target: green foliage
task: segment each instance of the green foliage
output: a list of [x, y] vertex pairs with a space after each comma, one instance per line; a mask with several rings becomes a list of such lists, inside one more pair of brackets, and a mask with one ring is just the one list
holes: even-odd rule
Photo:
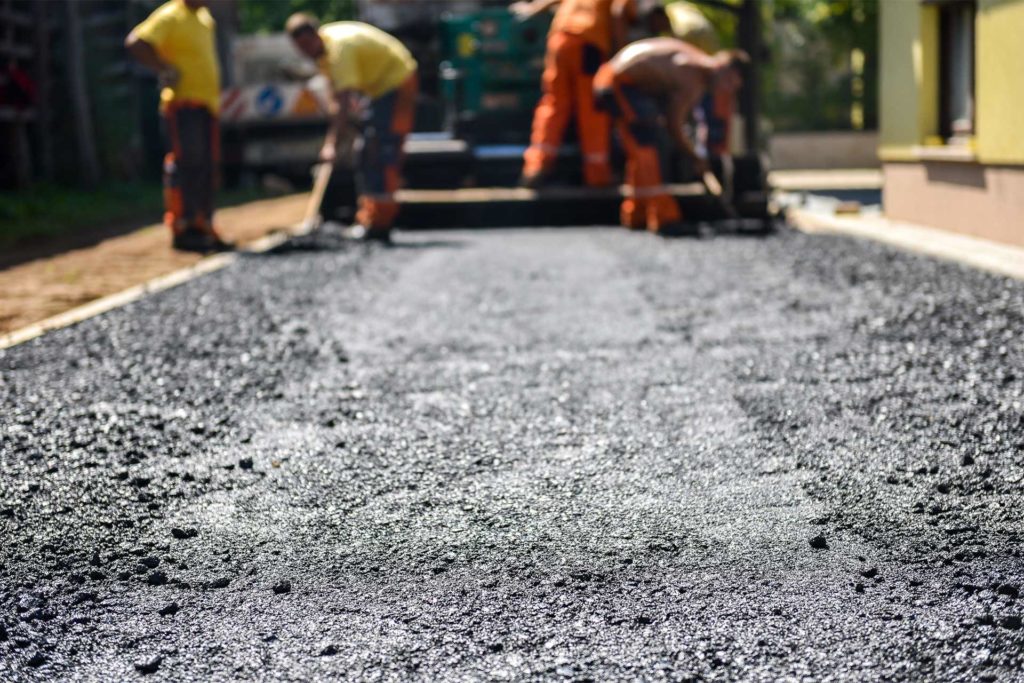
[[[160, 183], [128, 182], [109, 182], [92, 191], [51, 185], [37, 185], [29, 192], [0, 192], [0, 247], [9, 247], [29, 238], [45, 237], [122, 224], [140, 225], [159, 222], [162, 215], [162, 187]], [[252, 189], [236, 189], [218, 193], [217, 205], [223, 207], [264, 198], [267, 193]]]
[[870, 129], [877, 127], [878, 15], [878, 0], [769, 0], [763, 3], [767, 43], [772, 53], [772, 61], [764, 70], [765, 112], [777, 130], [831, 130], [861, 127]]
[[0, 193], [0, 245], [12, 245], [25, 238], [56, 235], [99, 225], [108, 225], [141, 215], [151, 215], [154, 221], [159, 219], [162, 196], [161, 186], [154, 184], [128, 183], [109, 183], [97, 190], [91, 191], [54, 186], [36, 186], [29, 192]]
[[355, 0], [239, 0], [239, 11], [242, 33], [271, 33], [281, 31], [287, 18], [295, 12], [307, 12], [315, 16], [322, 22], [326, 22], [353, 19], [356, 15]]

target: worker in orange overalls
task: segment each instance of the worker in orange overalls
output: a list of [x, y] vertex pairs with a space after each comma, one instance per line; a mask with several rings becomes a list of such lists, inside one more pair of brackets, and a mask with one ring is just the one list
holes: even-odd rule
[[614, 51], [624, 44], [627, 24], [636, 18], [635, 0], [529, 0], [513, 4], [512, 9], [519, 17], [527, 18], [560, 4], [553, 21], [548, 39], [544, 73], [542, 79], [543, 95], [535, 111], [530, 146], [525, 153], [521, 185], [535, 188], [542, 184], [554, 165], [570, 117], [575, 111], [579, 143], [583, 159], [584, 183], [589, 186], [606, 186], [613, 182], [609, 160], [610, 118], [595, 108], [593, 96], [593, 78], [600, 67]]
[[161, 84], [161, 111], [165, 122], [170, 149], [164, 161], [165, 222], [172, 231], [174, 249], [203, 252], [228, 250], [232, 247], [219, 237], [213, 226], [214, 196], [218, 178], [220, 78], [215, 41], [215, 22], [206, 6], [208, 0], [169, 0], [131, 31], [124, 44], [134, 59], [157, 73]]
[[291, 15], [286, 24], [286, 31], [299, 51], [316, 62], [331, 84], [332, 94], [330, 126], [320, 154], [321, 162], [336, 163], [337, 146], [347, 133], [361, 126], [363, 139], [357, 172], [359, 205], [355, 223], [345, 234], [351, 239], [390, 242], [391, 230], [399, 208], [395, 195], [399, 188], [405, 138], [413, 129], [418, 88], [417, 62], [398, 39], [368, 24], [351, 21], [334, 22], [320, 26], [315, 18], [305, 13]]
[[593, 82], [599, 107], [616, 117], [616, 128], [627, 156], [626, 177], [626, 195], [621, 208], [621, 221], [625, 227], [667, 234], [680, 231], [683, 217], [677, 202], [663, 183], [657, 144], [657, 133], [663, 117], [672, 141], [694, 162], [697, 174], [707, 172], [707, 163], [698, 156], [684, 130], [684, 126], [693, 108], [707, 92], [735, 93], [742, 84], [742, 69], [750, 58], [740, 50], [722, 51], [710, 56], [688, 43], [672, 38], [653, 38], [629, 44], [599, 70]]

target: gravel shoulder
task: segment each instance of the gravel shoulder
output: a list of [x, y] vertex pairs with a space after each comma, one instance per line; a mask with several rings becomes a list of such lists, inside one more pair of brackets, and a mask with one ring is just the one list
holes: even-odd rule
[[[111, 236], [94, 245], [72, 249], [56, 255], [36, 258], [0, 269], [0, 334], [13, 331], [76, 307], [193, 265], [201, 260], [202, 255], [178, 252], [171, 249], [168, 229], [155, 224], [124, 235]], [[217, 214], [217, 223], [225, 238], [243, 244], [299, 222], [304, 212], [307, 194], [296, 194], [222, 209]]]
[[864, 242], [785, 231], [774, 237], [667, 241], [613, 229], [403, 233], [393, 248], [354, 248], [312, 240], [240, 261], [210, 276], [0, 353], [0, 679], [270, 680], [352, 679], [1021, 680], [1024, 646], [1021, 617], [1024, 443], [1024, 284]]

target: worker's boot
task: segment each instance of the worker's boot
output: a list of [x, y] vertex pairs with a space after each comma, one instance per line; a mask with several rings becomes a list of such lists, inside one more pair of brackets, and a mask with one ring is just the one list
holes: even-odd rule
[[226, 252], [235, 251], [236, 247], [235, 243], [228, 242], [222, 239], [215, 231], [211, 231], [208, 235], [209, 245], [209, 251], [214, 252]]
[[680, 221], [657, 226], [650, 231], [662, 237], [685, 237], [698, 238], [702, 236], [701, 225], [695, 222]]
[[211, 251], [211, 242], [209, 237], [205, 232], [193, 227], [188, 227], [174, 235], [172, 245], [175, 250], [188, 252], [205, 253]]
[[620, 222], [622, 226], [629, 230], [636, 231], [645, 230], [647, 227], [646, 207], [642, 201], [632, 197], [628, 197], [622, 204], [620, 211]]
[[235, 245], [222, 239], [218, 232], [208, 220], [204, 218], [200, 218], [197, 222], [194, 227], [205, 235], [207, 240], [207, 251], [212, 252], [226, 252], [235, 250]]
[[361, 224], [357, 223], [344, 230], [343, 234], [345, 238], [351, 241], [364, 242], [378, 242], [384, 244], [391, 244], [391, 232], [390, 228], [381, 228], [367, 227]]
[[203, 225], [191, 225], [175, 234], [172, 243], [174, 250], [201, 253], [226, 252], [235, 250], [234, 245], [221, 239], [213, 229]]
[[548, 182], [552, 174], [550, 170], [544, 170], [533, 173], [525, 173], [521, 175], [517, 185], [521, 188], [536, 190], [545, 186]]

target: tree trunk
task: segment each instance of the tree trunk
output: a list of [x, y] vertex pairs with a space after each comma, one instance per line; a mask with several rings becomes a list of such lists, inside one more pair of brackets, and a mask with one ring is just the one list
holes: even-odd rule
[[36, 118], [36, 135], [40, 177], [45, 181], [52, 181], [54, 173], [53, 138], [52, 122], [50, 60], [49, 48], [51, 36], [48, 8], [44, 2], [35, 2], [33, 6], [35, 33], [34, 37], [36, 54], [35, 67], [35, 79], [37, 87]]
[[83, 43], [78, 0], [67, 0], [66, 11], [68, 39], [68, 73], [71, 90], [72, 105], [77, 141], [81, 178], [84, 185], [92, 189], [99, 183], [100, 172], [96, 149], [88, 89], [85, 71]]

